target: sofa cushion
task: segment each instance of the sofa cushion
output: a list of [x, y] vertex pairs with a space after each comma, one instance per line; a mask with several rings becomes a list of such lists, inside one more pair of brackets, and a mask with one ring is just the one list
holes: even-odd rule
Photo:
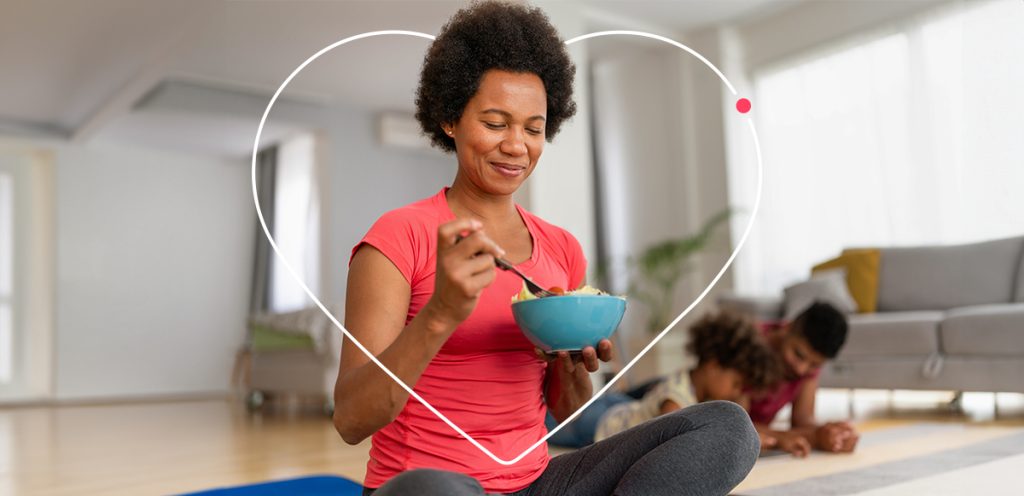
[[943, 389], [944, 384], [922, 373], [923, 368], [928, 359], [923, 357], [885, 357], [874, 359], [864, 356], [859, 356], [851, 360], [839, 360], [827, 362], [822, 369], [819, 385], [823, 387], [838, 388], [903, 389]]
[[812, 274], [822, 271], [837, 268], [842, 268], [846, 270], [846, 281], [850, 294], [857, 304], [859, 313], [871, 313], [876, 311], [877, 307], [879, 267], [880, 261], [880, 250], [876, 248], [862, 248], [860, 249], [845, 249], [839, 257], [815, 265], [812, 269]]
[[850, 294], [846, 281], [846, 270], [842, 267], [814, 272], [809, 280], [789, 286], [784, 289], [785, 307], [784, 320], [792, 320], [809, 307], [816, 302], [824, 302], [830, 304], [842, 313], [848, 314], [857, 310], [857, 303]]
[[925, 357], [938, 352], [938, 326], [946, 314], [939, 311], [921, 311], [919, 312], [896, 312], [852, 315], [848, 317], [849, 331], [846, 343], [840, 352], [839, 359], [863, 356], [920, 356]]
[[940, 336], [942, 348], [947, 355], [1024, 355], [1024, 303], [973, 306], [950, 310], [940, 325]]
[[905, 248], [886, 248], [881, 250], [878, 311], [944, 310], [964, 306], [998, 303], [1008, 303], [1012, 301], [1018, 264], [1024, 244], [1024, 237], [1014, 238], [964, 245]]
[[948, 357], [943, 360], [936, 377], [923, 373], [926, 360], [919, 358], [887, 357], [880, 359], [861, 357], [854, 360], [828, 362], [821, 372], [820, 381], [821, 387], [852, 388], [902, 389], [1019, 392], [1024, 393], [1024, 382], [1019, 379], [1024, 376], [1024, 357]]

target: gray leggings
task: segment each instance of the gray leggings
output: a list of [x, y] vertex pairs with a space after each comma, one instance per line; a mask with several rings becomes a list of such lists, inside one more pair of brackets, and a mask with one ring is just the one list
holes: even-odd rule
[[[516, 492], [513, 496], [568, 495], [590, 496], [605, 495], [725, 495], [743, 480], [752, 468], [760, 450], [759, 438], [746, 412], [732, 402], [715, 401], [696, 405], [657, 418], [589, 446], [552, 458], [543, 474], [528, 487]], [[421, 495], [428, 496], [477, 496], [487, 494], [475, 479], [459, 473], [428, 469], [418, 469], [405, 472], [391, 479], [377, 490], [365, 489], [362, 495], [387, 496]]]

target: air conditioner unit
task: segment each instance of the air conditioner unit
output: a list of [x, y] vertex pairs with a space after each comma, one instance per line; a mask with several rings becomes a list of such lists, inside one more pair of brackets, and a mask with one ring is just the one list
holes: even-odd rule
[[379, 141], [382, 146], [407, 149], [426, 150], [431, 150], [429, 139], [421, 133], [420, 125], [413, 115], [393, 112], [378, 114], [378, 131]]

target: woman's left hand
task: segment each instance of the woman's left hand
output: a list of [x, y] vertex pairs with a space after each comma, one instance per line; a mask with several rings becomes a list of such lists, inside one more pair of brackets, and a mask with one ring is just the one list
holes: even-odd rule
[[608, 362], [613, 358], [613, 346], [611, 340], [605, 339], [599, 342], [597, 348], [587, 347], [577, 354], [561, 351], [554, 355], [548, 354], [535, 347], [537, 357], [547, 362], [549, 375], [545, 392], [548, 406], [553, 416], [560, 422], [569, 416], [593, 396], [593, 387], [589, 374], [598, 370], [601, 361]]
[[603, 339], [598, 344], [597, 349], [591, 346], [584, 348], [581, 353], [573, 354], [566, 351], [560, 351], [555, 355], [549, 354], [544, 352], [538, 348], [535, 348], [535, 354], [541, 359], [549, 363], [557, 359], [559, 367], [564, 373], [572, 373], [577, 372], [582, 364], [585, 371], [591, 373], [596, 372], [599, 368], [600, 362], [607, 362], [612, 360], [613, 354], [613, 345], [611, 341], [607, 339]]

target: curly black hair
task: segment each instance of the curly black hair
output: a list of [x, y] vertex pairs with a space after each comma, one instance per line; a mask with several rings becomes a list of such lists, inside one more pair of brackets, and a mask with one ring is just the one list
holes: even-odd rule
[[416, 117], [424, 134], [430, 138], [433, 145], [447, 152], [455, 152], [455, 141], [442, 131], [441, 124], [455, 123], [461, 118], [464, 108], [477, 91], [485, 71], [496, 69], [519, 73], [533, 73], [543, 81], [547, 99], [545, 138], [550, 142], [558, 132], [562, 122], [576, 114], [576, 105], [572, 98], [575, 67], [562, 40], [546, 15], [538, 8], [496, 1], [477, 2], [458, 11], [442, 29], [425, 56], [416, 97]]
[[831, 304], [820, 301], [816, 301], [796, 317], [791, 325], [794, 331], [805, 338], [813, 349], [829, 360], [836, 357], [844, 344], [848, 333], [848, 326], [845, 316]]
[[744, 379], [745, 387], [757, 390], [766, 388], [778, 382], [783, 377], [783, 367], [780, 360], [760, 334], [752, 321], [737, 313], [724, 311], [716, 314], [708, 314], [689, 328], [690, 340], [685, 349], [697, 358], [698, 366], [712, 360], [717, 361], [721, 367], [738, 371]]

